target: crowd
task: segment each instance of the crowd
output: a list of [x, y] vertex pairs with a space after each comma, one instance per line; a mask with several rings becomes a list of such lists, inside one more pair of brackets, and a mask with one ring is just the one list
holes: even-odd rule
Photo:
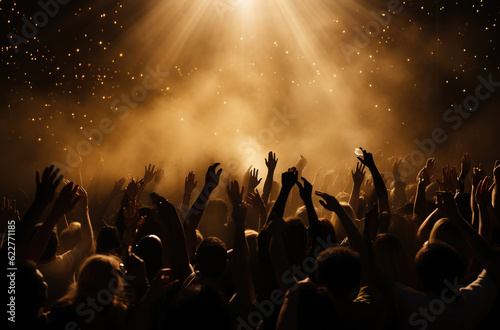
[[267, 172], [263, 184], [257, 169], [250, 169], [238, 180], [224, 173], [219, 162], [209, 166], [202, 184], [192, 171], [186, 176], [180, 205], [175, 205], [155, 189], [163, 176], [163, 170], [149, 164], [142, 179], [131, 180], [123, 190], [126, 179], [117, 180], [110, 192], [100, 190], [104, 165], [100, 162], [84, 189], [82, 177], [75, 182], [65, 179], [53, 165], [36, 174], [36, 194], [29, 209], [17, 211], [15, 201], [6, 196], [1, 204], [2, 259], [8, 260], [7, 232], [15, 226], [15, 322], [4, 317], [5, 323], [20, 329], [456, 329], [498, 329], [500, 324], [500, 249], [500, 161], [488, 170], [481, 165], [474, 167], [468, 153], [461, 157], [459, 166], [443, 165], [438, 170], [438, 160], [431, 158], [416, 176], [406, 170], [409, 158], [388, 158], [359, 149], [358, 163], [352, 170], [339, 166], [335, 171], [317, 172], [311, 183], [303, 174], [308, 160], [303, 156], [280, 176], [275, 174], [278, 158], [270, 151], [265, 161]]

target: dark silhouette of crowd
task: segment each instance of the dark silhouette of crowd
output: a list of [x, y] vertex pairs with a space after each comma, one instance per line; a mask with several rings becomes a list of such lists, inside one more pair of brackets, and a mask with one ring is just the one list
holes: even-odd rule
[[99, 162], [84, 189], [81, 179], [69, 182], [54, 165], [36, 173], [36, 195], [30, 207], [20, 213], [13, 198], [4, 197], [1, 204], [2, 259], [9, 260], [8, 230], [15, 231], [15, 323], [6, 319], [6, 324], [22, 329], [425, 329], [498, 329], [500, 325], [500, 249], [500, 160], [487, 169], [481, 165], [473, 168], [471, 157], [464, 153], [458, 166], [441, 164], [432, 158], [413, 173], [411, 157], [385, 157], [379, 152], [372, 154], [360, 148], [357, 165], [350, 169], [345, 164], [325, 173], [318, 170], [312, 182], [302, 176], [308, 160], [303, 156], [285, 172], [275, 175], [278, 158], [270, 151], [265, 161], [267, 173], [262, 185], [258, 170], [249, 168], [242, 179], [226, 174], [219, 162], [208, 166], [203, 182], [191, 171], [185, 179], [181, 205], [174, 205], [156, 189], [164, 177], [164, 170], [148, 164], [142, 179], [124, 180], [117, 180], [110, 192], [100, 190], [104, 163]]

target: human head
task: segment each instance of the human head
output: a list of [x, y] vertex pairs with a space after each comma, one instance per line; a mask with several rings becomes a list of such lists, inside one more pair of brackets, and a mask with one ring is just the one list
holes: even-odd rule
[[68, 227], [61, 231], [59, 235], [59, 245], [57, 253], [62, 254], [72, 249], [77, 245], [81, 238], [81, 224], [78, 222], [71, 222]]
[[300, 264], [307, 253], [308, 249], [308, 238], [307, 229], [299, 218], [290, 218], [285, 221], [285, 228], [283, 237], [287, 254], [288, 260], [290, 264]]
[[359, 255], [348, 247], [331, 247], [321, 252], [317, 258], [317, 265], [318, 265], [316, 274], [318, 283], [327, 287], [334, 297], [341, 298], [350, 294], [359, 284], [361, 277], [362, 268]]
[[44, 280], [43, 276], [37, 268], [35, 263], [30, 260], [29, 261], [21, 262], [16, 264], [16, 301], [18, 314], [16, 319], [26, 322], [33, 321], [37, 316], [47, 297], [47, 284]]
[[465, 267], [463, 262], [459, 255], [447, 244], [440, 242], [426, 244], [420, 249], [416, 256], [414, 261], [416, 270], [419, 277], [425, 290], [439, 294], [446, 286], [445, 280], [453, 283], [456, 281], [460, 281], [465, 271]]
[[407, 251], [403, 246], [398, 238], [391, 234], [387, 233], [383, 233], [376, 236], [373, 243], [373, 254], [376, 267], [385, 274], [392, 280], [414, 288], [417, 285], [416, 280], [416, 276], [413, 263]]
[[227, 265], [227, 253], [225, 244], [219, 238], [215, 237], [206, 237], [202, 242], [197, 250], [196, 254], [197, 268], [201, 274], [209, 278], [214, 279], [220, 277], [224, 272]]
[[97, 238], [96, 249], [96, 253], [103, 254], [113, 253], [114, 250], [120, 248], [121, 244], [119, 236], [119, 233], [117, 228], [113, 226], [106, 226], [101, 229]]
[[160, 238], [155, 235], [149, 235], [140, 239], [136, 246], [135, 254], [144, 261], [145, 265], [146, 272], [148, 280], [151, 282], [162, 267], [162, 243]]
[[86, 259], [81, 266], [78, 274], [75, 293], [75, 298], [74, 302], [90, 297], [97, 297], [97, 295], [105, 292], [107, 296], [111, 295], [113, 298], [113, 303], [119, 299], [119, 293], [123, 292], [124, 281], [121, 275], [120, 261], [116, 256], [97, 254]]

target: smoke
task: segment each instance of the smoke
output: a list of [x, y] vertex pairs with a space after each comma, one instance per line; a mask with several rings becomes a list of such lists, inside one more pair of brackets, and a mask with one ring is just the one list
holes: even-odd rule
[[[82, 153], [85, 176], [90, 178], [99, 152], [103, 155], [107, 175], [112, 179], [142, 176], [145, 163], [163, 164], [166, 170], [164, 188], [173, 194], [181, 194], [183, 178], [193, 169], [201, 182], [208, 165], [218, 161], [226, 171], [238, 178], [251, 165], [260, 169], [261, 176], [265, 175], [264, 158], [271, 149], [279, 156], [278, 173], [294, 165], [302, 154], [310, 160], [305, 175], [312, 178], [317, 168], [330, 169], [344, 159], [350, 167], [355, 165], [354, 148], [361, 146], [371, 151], [383, 149], [387, 155], [403, 155], [415, 149], [414, 139], [428, 136], [433, 128], [442, 125], [441, 116], [450, 100], [438, 96], [440, 80], [456, 68], [452, 62], [444, 61], [454, 50], [443, 51], [436, 39], [436, 23], [419, 14], [413, 4], [400, 5], [397, 10], [387, 11], [388, 2], [250, 0], [244, 1], [196, 0], [192, 1], [133, 1], [124, 4], [122, 16], [109, 18], [110, 24], [124, 28], [107, 35], [99, 33], [99, 22], [89, 21], [89, 29], [98, 35], [90, 35], [85, 39], [104, 40], [107, 56], [97, 54], [95, 48], [74, 61], [93, 63], [80, 69], [77, 63], [72, 73], [102, 79], [102, 85], [81, 87], [77, 100], [67, 94], [53, 95], [60, 117], [55, 112], [42, 140], [51, 140], [50, 145], [34, 142], [41, 133], [32, 131], [31, 117], [37, 118], [48, 87], [38, 83], [27, 93], [36, 100], [15, 115], [15, 129], [27, 142], [15, 142], [12, 155], [18, 170], [29, 173], [55, 161], [67, 167], [66, 176], [75, 178], [75, 152]], [[144, 78], [157, 68], [165, 74], [155, 87], [142, 92], [135, 87], [145, 86]], [[60, 18], [65, 26], [68, 39], [82, 23]], [[103, 120], [114, 129], [90, 137], [83, 133], [98, 129]], [[121, 94], [131, 95], [135, 108], [122, 101], [114, 107], [113, 100], [121, 100]], [[58, 40], [58, 52], [64, 54], [70, 51]], [[442, 34], [456, 33], [451, 21]], [[108, 10], [107, 18], [117, 8], [103, 5], [99, 9]], [[90, 72], [90, 68], [108, 68], [113, 69]], [[77, 148], [83, 141], [91, 148]], [[76, 48], [78, 39], [66, 47]], [[126, 106], [128, 111], [118, 111], [118, 106]], [[36, 151], [26, 158], [27, 149]], [[47, 36], [46, 43], [57, 43]]]

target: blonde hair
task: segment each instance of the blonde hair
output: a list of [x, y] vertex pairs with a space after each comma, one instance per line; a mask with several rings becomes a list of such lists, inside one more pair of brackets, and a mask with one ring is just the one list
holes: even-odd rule
[[113, 297], [108, 305], [122, 309], [126, 309], [126, 303], [124, 287], [126, 283], [121, 275], [120, 260], [117, 256], [97, 254], [87, 258], [81, 266], [78, 273], [77, 280], [68, 290], [65, 296], [58, 301], [59, 305], [75, 306], [82, 302], [86, 301], [87, 296], [94, 298], [104, 294]]

